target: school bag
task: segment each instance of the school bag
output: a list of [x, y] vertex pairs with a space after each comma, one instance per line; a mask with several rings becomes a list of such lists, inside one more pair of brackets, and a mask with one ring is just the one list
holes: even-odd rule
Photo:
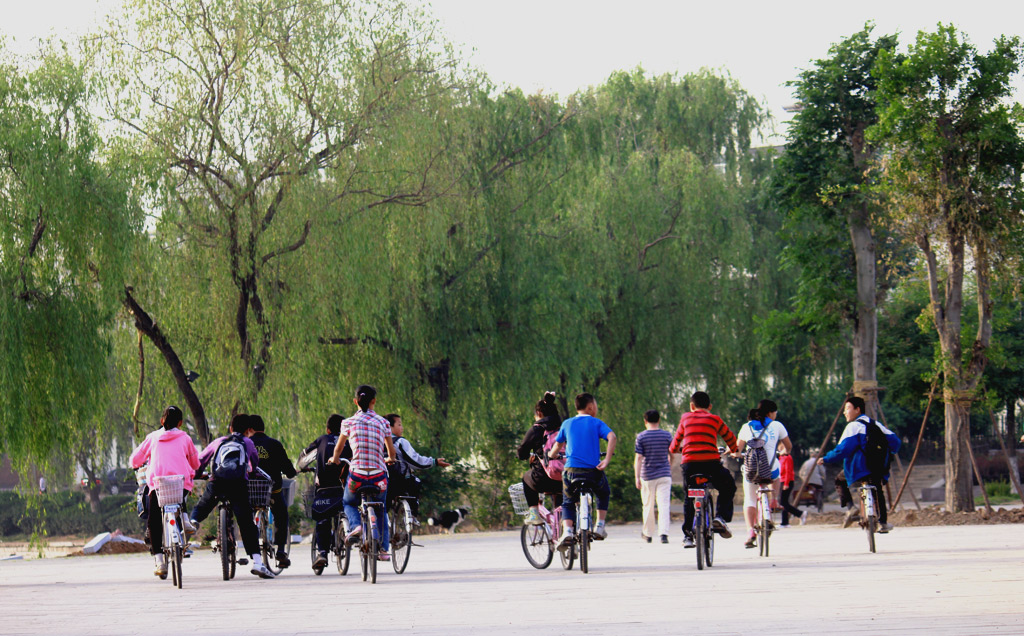
[[247, 472], [247, 454], [243, 435], [234, 433], [221, 443], [216, 452], [213, 462], [213, 478], [231, 480], [244, 478]]
[[866, 424], [866, 435], [864, 449], [866, 467], [873, 478], [884, 478], [889, 472], [890, 456], [887, 437], [874, 420], [869, 418]]
[[552, 479], [561, 481], [564, 468], [565, 468], [565, 460], [562, 458], [554, 459], [550, 458], [548, 454], [550, 450], [555, 444], [559, 430], [545, 431], [545, 442], [543, 448], [542, 463], [545, 473]]
[[759, 435], [746, 442], [747, 448], [744, 460], [744, 475], [748, 481], [759, 484], [772, 482], [772, 475], [771, 464], [769, 463], [764, 438], [767, 432], [767, 424]]

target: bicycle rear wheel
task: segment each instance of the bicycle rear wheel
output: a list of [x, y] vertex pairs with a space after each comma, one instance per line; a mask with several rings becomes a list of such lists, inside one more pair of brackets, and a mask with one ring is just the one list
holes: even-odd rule
[[[704, 557], [706, 566], [710, 568], [713, 564], [714, 554], [715, 533], [710, 523], [705, 523], [704, 550]], [[706, 510], [712, 510], [713, 503], [709, 496], [705, 501]]]
[[871, 553], [876, 553], [875, 538], [875, 534], [877, 531], [877, 518], [873, 515], [868, 517], [865, 527], [867, 533], [869, 549]]
[[552, 561], [554, 549], [552, 541], [548, 533], [546, 524], [542, 525], [531, 525], [523, 524], [521, 532], [521, 542], [524, 553], [529, 563], [537, 569], [546, 569]]
[[339, 516], [335, 521], [334, 530], [334, 552], [338, 573], [343, 576], [347, 574], [349, 568], [351, 556], [351, 547], [345, 543], [346, 527]]
[[234, 577], [233, 529], [231, 522], [231, 514], [229, 510], [226, 506], [221, 506], [219, 511], [217, 537], [221, 561], [223, 581], [229, 580]]
[[695, 543], [696, 561], [698, 570], [704, 570], [705, 555], [704, 554], [706, 546], [705, 542], [706, 524], [703, 509], [696, 514], [693, 542]]
[[579, 550], [580, 570], [584, 573], [589, 573], [589, 551], [591, 538], [589, 530], [581, 530], [577, 533]]
[[[315, 563], [318, 557], [318, 551], [316, 541], [316, 537], [315, 533], [310, 542], [311, 550], [311, 565]], [[314, 568], [313, 570], [316, 576], [322, 575], [323, 571], [323, 568]]]
[[369, 579], [371, 584], [375, 584], [377, 577], [377, 568], [379, 553], [379, 544], [375, 535], [373, 527], [371, 525], [371, 531], [366, 542], [367, 550], [367, 558], [369, 570]]
[[275, 568], [275, 552], [273, 540], [273, 526], [271, 514], [267, 509], [262, 509], [256, 513], [257, 519], [257, 528], [259, 540], [260, 551], [265, 567], [275, 575], [279, 574], [283, 570]]
[[173, 571], [174, 583], [178, 589], [182, 589], [182, 567], [183, 551], [181, 545], [175, 545], [172, 549], [172, 559], [171, 559]]
[[394, 507], [390, 526], [392, 562], [396, 574], [402, 574], [407, 567], [412, 545], [410, 512], [407, 501], [398, 500]]

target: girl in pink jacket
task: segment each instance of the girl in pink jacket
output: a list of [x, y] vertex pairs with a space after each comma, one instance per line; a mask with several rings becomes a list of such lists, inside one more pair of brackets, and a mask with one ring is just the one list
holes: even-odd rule
[[189, 494], [193, 487], [193, 477], [200, 464], [197, 450], [189, 435], [180, 429], [183, 419], [181, 408], [172, 405], [166, 408], [161, 419], [161, 428], [149, 434], [131, 455], [131, 466], [136, 469], [148, 462], [147, 481], [149, 488], [149, 513], [147, 522], [150, 536], [150, 548], [156, 563], [154, 574], [158, 576], [167, 576], [167, 563], [162, 551], [163, 525], [156, 490], [156, 477], [176, 475], [184, 475], [185, 497]]

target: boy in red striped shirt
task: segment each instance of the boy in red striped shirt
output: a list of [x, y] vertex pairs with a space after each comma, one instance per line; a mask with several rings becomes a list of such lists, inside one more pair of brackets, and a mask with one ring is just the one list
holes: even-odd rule
[[[698, 390], [691, 397], [690, 412], [683, 415], [669, 449], [669, 453], [682, 453], [682, 471], [685, 487], [689, 487], [690, 475], [700, 474], [708, 477], [718, 493], [716, 514], [713, 520], [713, 529], [726, 539], [732, 536], [727, 524], [732, 520], [736, 487], [733, 475], [722, 463], [718, 451], [718, 437], [722, 437], [734, 455], [738, 455], [737, 438], [717, 415], [710, 413], [711, 402], [708, 394]], [[685, 501], [685, 514], [683, 526], [684, 537], [683, 544], [686, 548], [694, 547], [692, 532], [694, 509], [693, 501], [688, 496]]]

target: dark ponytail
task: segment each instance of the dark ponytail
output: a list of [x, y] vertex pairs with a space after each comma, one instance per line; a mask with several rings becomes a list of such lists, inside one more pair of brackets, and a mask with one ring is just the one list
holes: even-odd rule
[[757, 417], [751, 419], [758, 419], [763, 425], [767, 425], [766, 421], [770, 413], [777, 412], [778, 408], [777, 404], [773, 401], [769, 399], [762, 399], [758, 404], [756, 409]]
[[542, 417], [553, 417], [557, 419], [559, 418], [558, 410], [555, 402], [556, 394], [550, 391], [544, 393], [543, 397], [537, 403], [535, 407], [535, 412]]
[[360, 410], [364, 412], [369, 410], [371, 402], [375, 399], [377, 392], [373, 386], [369, 385], [360, 385], [356, 390], [355, 397]]
[[161, 424], [165, 430], [171, 430], [177, 427], [182, 422], [183, 416], [181, 409], [173, 405], [169, 405], [163, 412], [161, 420]]

